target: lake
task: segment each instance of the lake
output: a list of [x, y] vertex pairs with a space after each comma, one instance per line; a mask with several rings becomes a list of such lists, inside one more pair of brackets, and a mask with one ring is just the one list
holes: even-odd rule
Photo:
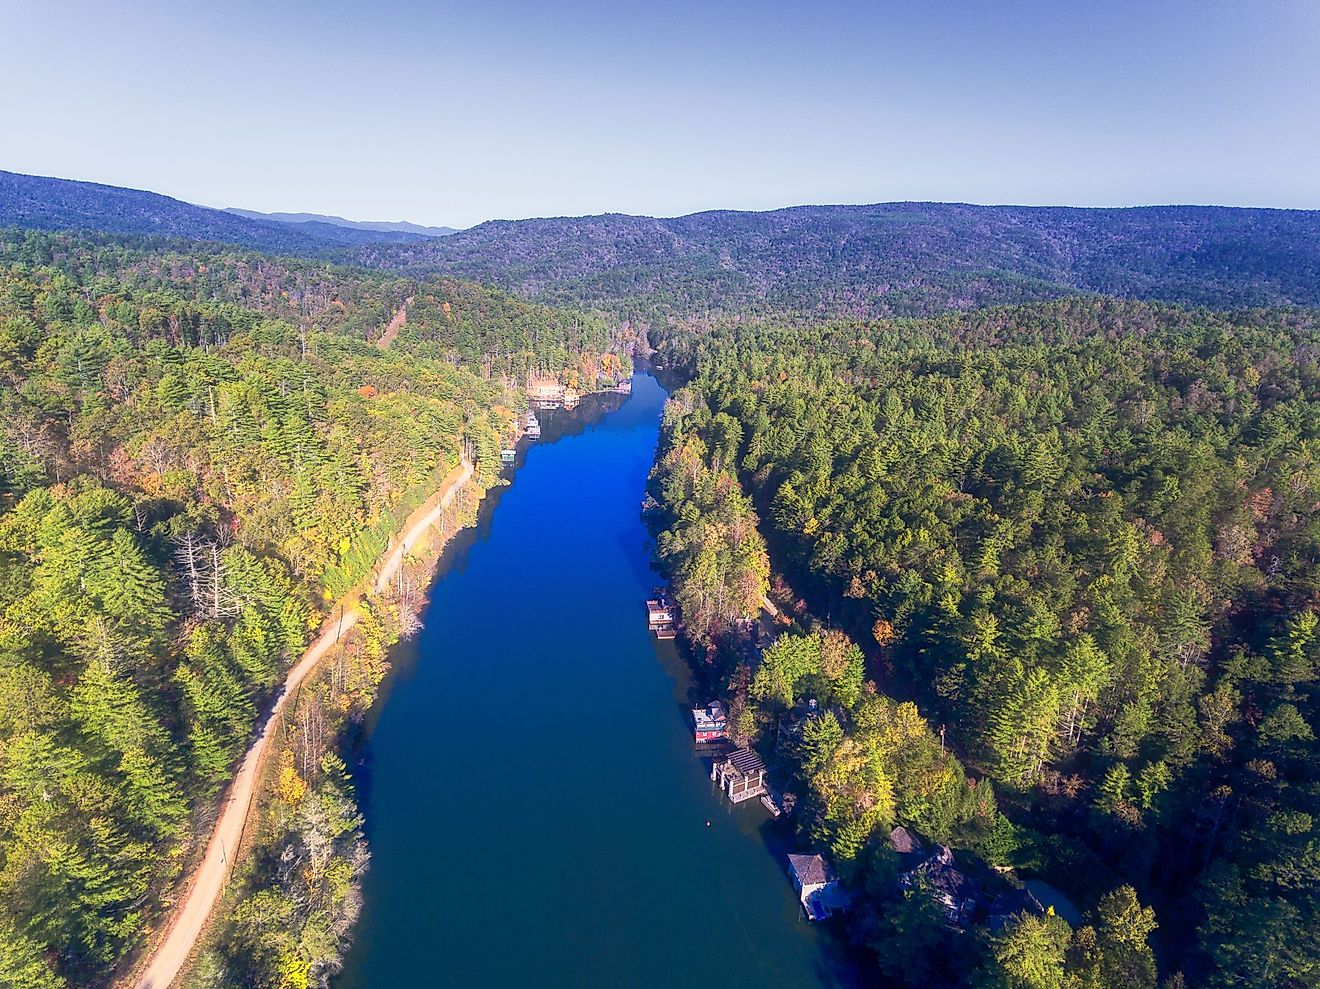
[[364, 884], [364, 910], [337, 989], [419, 986], [838, 986], [858, 979], [835, 933], [804, 921], [783, 864], [785, 832], [756, 801], [734, 808], [716, 791], [694, 749], [688, 716], [690, 677], [672, 643], [657, 643], [646, 629], [644, 599], [658, 582], [639, 508], [654, 453], [665, 392], [652, 376], [638, 375], [631, 397], [587, 398], [579, 411], [546, 414], [544, 440], [528, 449], [510, 487], [498, 491], [477, 530], [458, 545], [432, 589], [423, 633], [404, 647], [367, 725], [357, 774], [373, 859]]

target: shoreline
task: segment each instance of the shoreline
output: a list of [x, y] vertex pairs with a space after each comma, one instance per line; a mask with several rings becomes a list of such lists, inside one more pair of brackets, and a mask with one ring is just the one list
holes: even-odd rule
[[[406, 556], [429, 532], [474, 477], [474, 464], [463, 460], [446, 477], [441, 487], [414, 512], [401, 528], [399, 542], [391, 546], [382, 562], [330, 607], [315, 639], [286, 675], [283, 685], [272, 695], [266, 712], [256, 726], [256, 734], [216, 804], [220, 809], [201, 858], [187, 878], [176, 889], [180, 893], [167, 924], [161, 926], [131, 968], [111, 983], [120, 989], [167, 989], [188, 972], [211, 926], [232, 874], [250, 853], [251, 827], [264, 808], [260, 799], [268, 781], [276, 727], [281, 725], [287, 703], [321, 670], [322, 662], [360, 621], [362, 600], [377, 597], [404, 565]], [[434, 547], [431, 571], [451, 539], [463, 528], [457, 528]], [[330, 749], [341, 749], [347, 735], [341, 731]]]
[[[464, 460], [447, 475], [444, 484], [411, 513], [374, 568], [329, 608], [316, 637], [271, 699], [267, 712], [257, 724], [257, 734], [216, 804], [220, 810], [202, 857], [185, 883], [168, 926], [156, 932], [150, 947], [150, 964], [140, 955], [131, 969], [110, 984], [116, 989], [169, 989], [191, 974], [207, 945], [230, 881], [252, 857], [255, 828], [268, 808], [278, 754], [287, 747], [276, 738], [276, 728], [283, 727], [291, 697], [295, 704], [303, 689], [315, 683], [334, 647], [346, 643], [362, 617], [359, 604], [382, 599], [389, 591], [391, 582], [411, 559], [424, 563], [411, 610], [420, 616], [429, 603], [429, 588], [441, 573], [458, 536], [475, 534], [499, 499], [488, 497], [508, 486], [515, 471], [500, 470], [502, 482], [480, 489], [470, 517], [436, 539], [434, 529], [475, 476], [474, 464]], [[399, 666], [399, 649], [412, 635], [396, 637], [386, 648], [388, 660], [372, 701], [338, 725], [326, 751], [340, 755], [351, 767], [358, 763], [366, 734], [364, 727], [381, 702]], [[626, 395], [617, 385], [582, 393], [578, 403], [551, 410], [571, 417], [573, 422], [589, 423], [594, 402]], [[159, 956], [178, 932], [189, 941], [186, 953], [173, 954], [164, 965]], [[525, 443], [522, 429], [517, 431], [518, 465], [536, 443]], [[354, 805], [361, 807], [357, 774], [351, 769]], [[192, 899], [200, 889], [206, 911], [191, 908]], [[346, 956], [352, 937], [343, 944], [342, 954]], [[419, 545], [425, 547], [418, 558], [412, 555]]]

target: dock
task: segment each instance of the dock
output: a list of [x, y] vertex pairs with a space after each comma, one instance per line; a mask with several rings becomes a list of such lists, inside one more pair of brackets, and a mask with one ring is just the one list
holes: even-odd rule
[[534, 412], [528, 411], [525, 415], [522, 420], [523, 433], [528, 439], [535, 440], [539, 439], [541, 435], [541, 426], [539, 421]]
[[798, 854], [790, 853], [788, 857], [789, 871], [797, 891], [804, 915], [810, 921], [821, 921], [848, 907], [848, 897], [829, 862], [820, 854]]

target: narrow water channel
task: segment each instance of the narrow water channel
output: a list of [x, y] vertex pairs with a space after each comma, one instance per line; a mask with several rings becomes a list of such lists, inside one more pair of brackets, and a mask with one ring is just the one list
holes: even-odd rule
[[639, 512], [666, 393], [651, 376], [639, 375], [621, 408], [557, 415], [477, 533], [434, 586], [424, 630], [404, 657], [371, 719], [358, 773], [373, 856], [357, 937], [335, 989], [444, 986], [837, 986], [855, 981], [834, 937], [802, 920], [781, 860], [780, 835], [758, 803], [731, 808], [715, 790], [695, 755], [686, 716], [687, 674], [671, 644], [656, 644], [645, 627], [643, 600], [657, 582]]

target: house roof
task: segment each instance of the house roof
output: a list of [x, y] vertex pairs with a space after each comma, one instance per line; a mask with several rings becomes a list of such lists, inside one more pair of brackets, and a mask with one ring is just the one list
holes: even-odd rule
[[833, 878], [825, 860], [820, 854], [789, 854], [788, 857], [791, 870], [802, 885], [820, 884], [830, 882]]
[[720, 720], [726, 718], [726, 711], [722, 702], [716, 699], [703, 707], [697, 707], [692, 709], [694, 716], [712, 720]]
[[735, 770], [745, 776], [764, 771], [764, 764], [758, 755], [751, 749], [745, 747], [736, 750], [729, 754], [728, 760]]
[[910, 831], [904, 827], [900, 826], [895, 828], [890, 832], [889, 840], [892, 848], [901, 855], [911, 854], [920, 851], [923, 847], [921, 841]]
[[705, 708], [696, 708], [692, 709], [694, 724], [697, 730], [725, 730], [727, 726], [727, 719], [722, 705], [717, 701]]
[[943, 904], [951, 921], [962, 925], [975, 905], [979, 895], [979, 889], [975, 881], [966, 876], [955, 868], [952, 851], [945, 845], [937, 845], [926, 860], [900, 877], [900, 885], [905, 888], [925, 885], [934, 897]]

